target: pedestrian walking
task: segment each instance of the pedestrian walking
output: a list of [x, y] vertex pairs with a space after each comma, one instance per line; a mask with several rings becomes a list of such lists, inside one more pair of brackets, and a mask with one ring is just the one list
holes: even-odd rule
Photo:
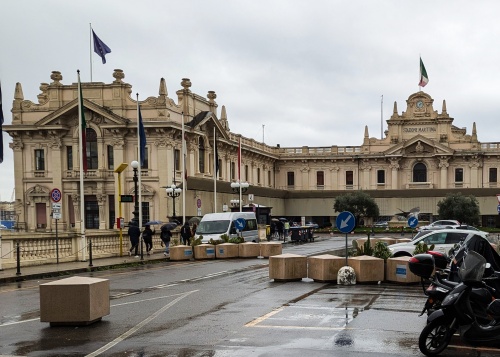
[[145, 225], [145, 228], [142, 235], [146, 248], [146, 252], [148, 256], [149, 256], [153, 246], [153, 238], [154, 232], [155, 231], [151, 230], [150, 225]]
[[197, 226], [197, 225], [198, 224], [194, 223], [191, 229], [191, 236], [194, 240], [196, 234]]
[[284, 225], [282, 221], [278, 221], [280, 222], [277, 222], [277, 230], [279, 239], [280, 241], [283, 237], [284, 233]]
[[276, 229], [276, 223], [273, 221], [272, 220], [270, 227], [270, 233], [271, 241], [274, 237], [275, 239]]
[[134, 221], [130, 221], [129, 223], [128, 234], [130, 239], [131, 245], [131, 247], [129, 251], [129, 256], [133, 255], [132, 254], [132, 251], [136, 251], [134, 253], [135, 258], [138, 258], [138, 251], [139, 241], [141, 234], [141, 232], [139, 228], [137, 223]]
[[163, 225], [160, 230], [160, 233], [161, 245], [166, 247], [165, 248], [164, 255], [167, 256], [169, 255], [169, 247], [172, 234], [168, 225]]
[[184, 245], [189, 245], [190, 240], [191, 236], [191, 230], [188, 222], [186, 221], [182, 227], [180, 232], [182, 240]]
[[285, 243], [288, 236], [290, 228], [290, 224], [289, 221], [286, 221], [284, 224], [284, 240], [283, 240]]

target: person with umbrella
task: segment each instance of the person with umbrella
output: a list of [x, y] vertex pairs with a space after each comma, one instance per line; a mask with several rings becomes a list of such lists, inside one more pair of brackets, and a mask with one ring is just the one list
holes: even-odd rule
[[191, 229], [187, 220], [182, 227], [180, 232], [184, 245], [189, 245], [190, 240], [191, 236]]
[[143, 237], [144, 243], [145, 241], [147, 255], [149, 256], [153, 246], [153, 236], [155, 232], [152, 230], [151, 229], [149, 224], [146, 224], [142, 235]]
[[[169, 248], [170, 242], [172, 235], [171, 231], [172, 227], [172, 223], [168, 223], [161, 226], [160, 232], [161, 230], [160, 237], [161, 241], [162, 241], [161, 245], [163, 246], [164, 245], [165, 246], [165, 250], [164, 254], [165, 256], [169, 255]], [[175, 224], [173, 226], [175, 229]]]
[[129, 256], [131, 256], [133, 250], [135, 249], [135, 255], [134, 253], [135, 258], [138, 258], [138, 249], [141, 232], [136, 221], [130, 221], [129, 223], [128, 234], [130, 239], [131, 245], [131, 247], [129, 251]]

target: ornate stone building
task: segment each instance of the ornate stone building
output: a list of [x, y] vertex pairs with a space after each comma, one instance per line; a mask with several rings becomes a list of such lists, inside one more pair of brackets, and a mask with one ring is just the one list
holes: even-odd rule
[[[225, 107], [219, 111], [216, 92], [209, 91], [205, 98], [192, 92], [190, 79], [181, 80], [181, 89], [176, 91], [177, 103], [169, 97], [165, 80], [161, 78], [157, 97], [149, 97], [140, 103], [147, 140], [146, 160], [141, 170], [142, 213], [146, 220], [171, 218], [175, 207], [179, 217], [183, 200], [166, 197], [165, 187], [181, 183], [181, 126], [183, 117], [187, 147], [187, 183], [184, 209], [188, 217], [223, 210], [234, 196], [229, 183], [237, 179], [238, 142], [241, 137], [242, 155], [242, 180], [249, 182], [250, 187], [245, 196], [245, 204], [253, 195], [254, 203], [272, 208], [273, 215], [311, 218], [321, 223], [334, 220], [333, 202], [336, 196], [346, 191], [363, 190], [372, 195], [380, 206], [382, 215], [387, 216], [416, 207], [428, 218], [437, 213], [437, 202], [451, 192], [475, 195], [479, 201], [484, 225], [497, 225], [497, 175], [500, 164], [500, 146], [496, 143], [479, 143], [474, 122], [470, 136], [464, 128], [455, 127], [443, 100], [440, 114], [434, 107], [434, 101], [427, 93], [419, 92], [410, 95], [406, 102], [406, 110], [399, 115], [396, 102], [383, 139], [370, 138], [366, 126], [361, 146], [298, 147], [281, 148], [267, 145], [231, 132]], [[18, 225], [29, 231], [54, 229], [50, 193], [55, 187], [62, 191], [62, 215], [59, 222], [65, 230], [80, 229], [80, 200], [84, 199], [86, 229], [113, 229], [119, 210], [119, 194], [134, 194], [133, 172], [130, 166], [122, 173], [123, 185], [120, 193], [115, 170], [120, 164], [137, 160], [137, 101], [132, 98], [132, 86], [124, 81], [124, 72], [118, 69], [113, 72], [114, 81], [109, 84], [98, 82], [82, 83], [87, 131], [87, 172], [84, 179], [85, 198], [80, 197], [78, 96], [77, 83], [63, 84], [61, 72], [52, 72], [51, 83], [41, 83], [38, 104], [25, 99], [20, 82], [16, 84], [12, 113], [12, 125], [4, 125], [4, 130], [12, 136], [15, 165], [15, 209]], [[217, 180], [217, 207], [214, 207], [214, 131], [216, 135], [220, 169]], [[132, 219], [133, 203], [122, 203], [125, 221]]]

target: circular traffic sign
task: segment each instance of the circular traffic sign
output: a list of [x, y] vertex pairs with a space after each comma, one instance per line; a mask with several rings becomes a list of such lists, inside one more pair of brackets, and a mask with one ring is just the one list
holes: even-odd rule
[[337, 228], [343, 233], [349, 233], [354, 229], [355, 225], [355, 218], [354, 216], [351, 212], [345, 211], [343, 212], [342, 212], [337, 216], [336, 223]]
[[201, 208], [202, 203], [201, 199], [198, 198], [197, 201], [197, 208]]
[[62, 197], [62, 193], [61, 192], [58, 188], [53, 188], [50, 194], [50, 196], [52, 201], [54, 202], [58, 202], [60, 201]]
[[243, 218], [239, 218], [235, 220], [234, 223], [237, 230], [241, 231], [245, 228], [246, 224], [246, 220]]
[[414, 217], [410, 217], [408, 220], [408, 225], [410, 228], [414, 228], [417, 227], [418, 223], [418, 218]]

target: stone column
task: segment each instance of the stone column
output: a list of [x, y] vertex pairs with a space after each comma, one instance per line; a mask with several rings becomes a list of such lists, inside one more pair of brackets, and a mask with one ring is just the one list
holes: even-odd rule
[[479, 179], [478, 174], [479, 170], [478, 169], [483, 166], [477, 157], [473, 157], [472, 161], [469, 165], [470, 169], [470, 188], [477, 188], [480, 186], [478, 185]]
[[[62, 143], [60, 135], [56, 132], [50, 132], [49, 135], [49, 144], [48, 146], [51, 152], [51, 157], [50, 168], [49, 172], [51, 176], [52, 180], [53, 188], [57, 188], [61, 190], [63, 197], [64, 197], [62, 178], [63, 178], [62, 157]], [[62, 219], [59, 220], [58, 225], [60, 222], [64, 228], [68, 217], [68, 207], [65, 207], [64, 202], [62, 202]], [[55, 228], [55, 220], [52, 219], [51, 215], [48, 215], [48, 223], [47, 228]], [[52, 213], [52, 207], [49, 207], [49, 212]]]
[[392, 171], [391, 174], [391, 189], [398, 189], [399, 185], [398, 179], [399, 179], [398, 175], [398, 171], [400, 167], [398, 158], [395, 158], [391, 159], [390, 167]]
[[[19, 208], [15, 210], [15, 214], [18, 215], [18, 223], [23, 222], [27, 225], [25, 227], [28, 231], [28, 222], [26, 222], [28, 216], [27, 215], [29, 209], [28, 205], [25, 209], [24, 203], [26, 199], [24, 190], [23, 179], [24, 176], [23, 171], [25, 168], [25, 164], [18, 164], [14, 166], [14, 172], [15, 186], [14, 184], [16, 203], [16, 207]], [[13, 141], [8, 146], [13, 150], [13, 154], [14, 162], [19, 163], [24, 163], [23, 156], [23, 149], [24, 145], [20, 138], [13, 133], [10, 134], [13, 136]]]
[[448, 180], [447, 176], [448, 172], [449, 162], [448, 164], [449, 158], [447, 157], [443, 157], [439, 159], [439, 163], [438, 166], [440, 169], [440, 188], [443, 189], [447, 188]]
[[360, 181], [361, 189], [369, 189], [370, 177], [370, 172], [372, 167], [368, 164], [368, 160], [363, 160], [360, 168], [363, 173], [361, 183]]
[[340, 169], [338, 166], [333, 167], [329, 168], [331, 177], [330, 182], [331, 182], [330, 187], [331, 190], [339, 190], [339, 186], [338, 173]]
[[301, 172], [301, 190], [308, 190], [312, 188], [310, 188], [309, 175], [309, 171], [310, 171], [309, 167], [304, 167], [300, 170]]
[[104, 194], [97, 194], [96, 197], [98, 202], [99, 212], [99, 230], [103, 230], [107, 229], [106, 224], [106, 215], [107, 209], [106, 211], [107, 196]]

